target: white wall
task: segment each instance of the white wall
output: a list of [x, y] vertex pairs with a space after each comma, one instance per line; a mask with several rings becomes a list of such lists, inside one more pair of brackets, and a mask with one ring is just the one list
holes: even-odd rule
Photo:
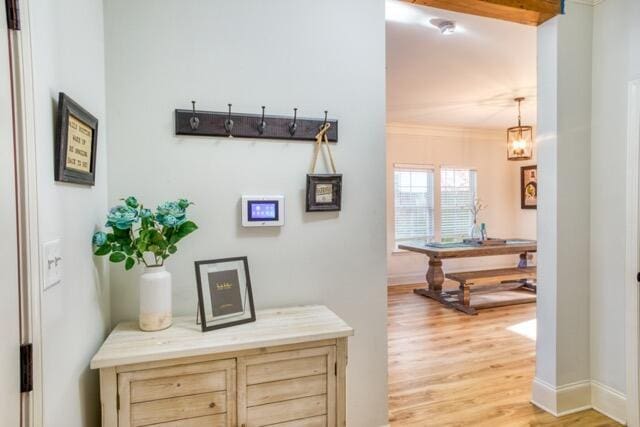
[[[380, 189], [385, 187], [384, 100], [384, 2], [367, 0], [342, 1], [288, 0], [261, 1], [195, 0], [186, 5], [179, 0], [113, 0], [106, 2], [107, 78], [109, 127], [109, 199], [113, 204], [121, 197], [134, 194], [151, 207], [166, 199], [186, 197], [195, 202], [190, 211], [201, 229], [184, 241], [168, 265], [174, 280], [174, 314], [194, 315], [197, 302], [193, 261], [246, 254], [249, 258], [254, 296], [258, 308], [318, 303], [327, 305], [354, 327], [357, 335], [351, 340], [348, 373], [348, 425], [365, 427], [387, 424], [386, 375], [385, 200]], [[313, 144], [302, 142], [255, 141], [243, 139], [174, 137], [173, 109], [189, 107], [193, 98], [201, 109], [221, 110], [231, 101], [236, 111], [257, 112], [263, 104], [271, 114], [289, 114], [294, 106], [300, 107], [300, 116], [321, 116], [324, 109], [340, 121], [340, 140], [333, 150], [338, 169], [344, 174], [343, 210], [339, 213], [304, 213], [305, 176], [311, 161]], [[282, 229], [247, 229], [240, 226], [239, 197], [246, 194], [284, 194], [287, 203], [286, 224]], [[137, 272], [125, 273], [117, 266], [111, 268], [113, 322], [137, 317]]]
[[538, 262], [538, 327], [536, 377], [533, 390], [533, 401], [557, 413], [591, 403], [588, 390], [572, 402], [575, 406], [567, 409], [560, 395], [559, 388], [590, 380], [589, 304], [590, 182], [591, 60], [591, 39], [592, 7], [567, 1], [567, 13], [543, 24], [538, 31], [538, 153], [539, 175], [538, 228], [539, 255]]
[[625, 191], [628, 82], [640, 78], [640, 47], [637, 42], [640, 29], [640, 11], [637, 1], [618, 0], [614, 1], [607, 0], [596, 5], [594, 15], [593, 56], [593, 91], [591, 165], [591, 278], [591, 374], [593, 379], [624, 393], [626, 388], [624, 323], [625, 291], [624, 265], [626, 232], [625, 221], [626, 196]]
[[[49, 427], [95, 426], [99, 424], [98, 375], [89, 369], [89, 361], [102, 342], [110, 325], [108, 281], [103, 262], [92, 257], [90, 239], [95, 229], [103, 223], [107, 204], [107, 176], [106, 149], [103, 8], [102, 0], [62, 0], [54, 2], [42, 0], [30, 0], [34, 77], [37, 157], [38, 167], [39, 230], [42, 243], [61, 238], [64, 267], [63, 282], [42, 294], [43, 375], [44, 399], [43, 425]], [[96, 187], [88, 187], [54, 182], [53, 147], [58, 94], [64, 91], [99, 119]]]
[[[476, 168], [478, 176], [478, 196], [488, 208], [479, 214], [479, 221], [486, 223], [490, 237], [536, 238], [536, 210], [522, 210], [520, 206], [520, 167], [535, 163], [535, 159], [527, 162], [511, 162], [506, 159], [505, 130], [488, 130], [434, 127], [396, 124], [388, 124], [387, 129], [387, 255], [389, 284], [425, 282], [426, 259], [424, 255], [395, 250], [394, 196], [393, 169], [395, 163]], [[470, 269], [483, 269], [515, 266], [518, 261], [518, 255], [444, 260], [444, 271], [460, 271]]]

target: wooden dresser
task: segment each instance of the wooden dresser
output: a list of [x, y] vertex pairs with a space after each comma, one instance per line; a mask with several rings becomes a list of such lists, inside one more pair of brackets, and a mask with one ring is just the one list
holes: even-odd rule
[[151, 426], [156, 427], [242, 427], [265, 426], [296, 427], [345, 426], [347, 337], [353, 335], [353, 329], [323, 305], [257, 311], [257, 322], [209, 332], [202, 333], [192, 317], [175, 319], [172, 328], [157, 332], [141, 332], [134, 322], [121, 323], [113, 330], [91, 362], [91, 369], [100, 369], [100, 391], [103, 427]]

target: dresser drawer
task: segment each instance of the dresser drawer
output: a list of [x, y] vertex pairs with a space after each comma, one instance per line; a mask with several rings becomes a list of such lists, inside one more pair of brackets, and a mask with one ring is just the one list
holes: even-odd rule
[[213, 426], [233, 426], [236, 419], [236, 364], [235, 359], [218, 361], [197, 363], [122, 373], [118, 374], [118, 389], [120, 404], [118, 413], [119, 427], [158, 426], [197, 426], [202, 425]]
[[[150, 425], [146, 427], [226, 427], [228, 426], [225, 413], [216, 415], [201, 417], [185, 419], [177, 421]], [[312, 427], [312, 425], [302, 424], [298, 427]]]
[[336, 346], [325, 346], [323, 347], [311, 348], [238, 358], [238, 424], [243, 427], [274, 426], [304, 426], [323, 427], [336, 425]]

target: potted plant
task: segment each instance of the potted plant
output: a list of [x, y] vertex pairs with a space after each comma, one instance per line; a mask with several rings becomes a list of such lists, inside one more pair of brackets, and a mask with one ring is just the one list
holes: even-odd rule
[[124, 203], [110, 209], [105, 226], [112, 230], [107, 232], [99, 231], [93, 235], [94, 254], [100, 256], [109, 256], [109, 261], [124, 264], [125, 270], [130, 270], [139, 263], [146, 267], [139, 280], [139, 327], [145, 331], [156, 331], [169, 327], [172, 322], [171, 291], [171, 275], [164, 267], [165, 260], [176, 253], [178, 242], [198, 228], [196, 224], [186, 219], [186, 210], [192, 203], [185, 199], [166, 202], [158, 206], [155, 212], [145, 208], [134, 196], [123, 199]]

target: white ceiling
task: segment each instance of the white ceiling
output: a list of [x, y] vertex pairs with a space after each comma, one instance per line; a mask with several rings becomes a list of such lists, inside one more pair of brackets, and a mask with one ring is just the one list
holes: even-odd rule
[[[536, 125], [536, 28], [508, 22], [415, 5], [395, 0], [387, 0], [386, 42], [387, 62], [387, 121], [391, 123], [402, 123], [420, 125], [502, 129], [515, 125], [517, 114], [516, 103], [512, 100], [517, 96], [527, 97], [522, 106], [523, 123]], [[438, 29], [429, 24], [429, 20], [435, 18], [454, 20], [458, 28], [455, 34], [443, 36]]]

